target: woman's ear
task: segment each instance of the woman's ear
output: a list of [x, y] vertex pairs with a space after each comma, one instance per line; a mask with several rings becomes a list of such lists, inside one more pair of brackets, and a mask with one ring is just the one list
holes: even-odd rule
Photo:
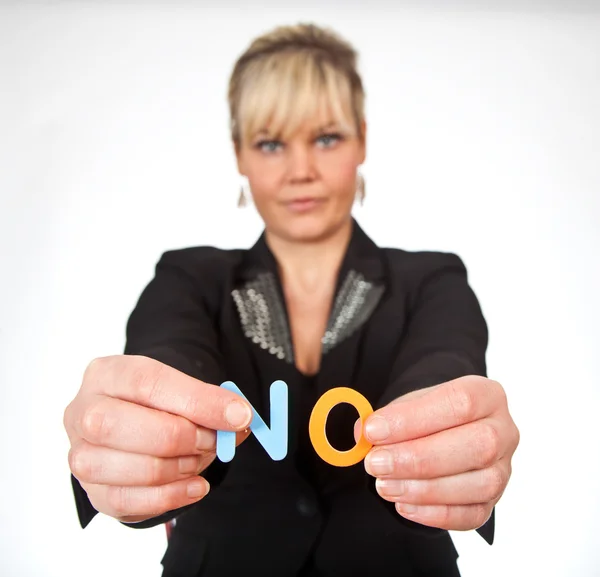
[[360, 161], [359, 164], [363, 164], [366, 159], [366, 142], [367, 124], [364, 118], [361, 123], [361, 135], [360, 139], [361, 143]]

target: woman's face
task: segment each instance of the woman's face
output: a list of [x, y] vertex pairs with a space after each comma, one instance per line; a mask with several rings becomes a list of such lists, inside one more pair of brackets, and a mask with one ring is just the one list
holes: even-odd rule
[[[259, 133], [236, 150], [239, 172], [248, 178], [255, 205], [269, 233], [290, 241], [311, 241], [327, 236], [346, 222], [350, 215], [356, 192], [356, 176], [358, 166], [364, 162], [366, 153], [364, 138], [345, 132], [329, 117], [322, 115], [303, 125], [288, 141], [276, 140], [267, 132]], [[367, 126], [363, 123], [363, 136]]]

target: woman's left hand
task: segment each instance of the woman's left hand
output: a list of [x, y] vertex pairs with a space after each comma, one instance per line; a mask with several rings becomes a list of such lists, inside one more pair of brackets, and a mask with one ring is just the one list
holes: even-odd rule
[[376, 480], [377, 491], [382, 498], [396, 503], [396, 511], [406, 518], [424, 525], [450, 530], [467, 530], [479, 528], [488, 520], [495, 505], [503, 494], [511, 473], [511, 459], [519, 442], [519, 432], [509, 413], [505, 393], [499, 382], [480, 376], [467, 376], [404, 395], [369, 416], [365, 424], [366, 438], [374, 445], [365, 458], [365, 468]]

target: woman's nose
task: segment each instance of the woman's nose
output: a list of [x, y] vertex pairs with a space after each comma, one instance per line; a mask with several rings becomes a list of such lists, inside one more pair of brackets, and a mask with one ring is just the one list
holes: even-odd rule
[[314, 160], [312, 152], [309, 147], [305, 146], [290, 147], [290, 150], [288, 162], [289, 164], [289, 172], [291, 180], [305, 180], [305, 179], [314, 177]]

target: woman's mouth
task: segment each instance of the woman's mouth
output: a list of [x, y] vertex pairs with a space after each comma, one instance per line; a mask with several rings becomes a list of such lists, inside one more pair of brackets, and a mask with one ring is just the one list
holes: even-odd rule
[[307, 197], [303, 198], [297, 198], [293, 200], [286, 202], [286, 206], [293, 212], [298, 213], [303, 213], [311, 211], [323, 204], [324, 199], [313, 197]]

